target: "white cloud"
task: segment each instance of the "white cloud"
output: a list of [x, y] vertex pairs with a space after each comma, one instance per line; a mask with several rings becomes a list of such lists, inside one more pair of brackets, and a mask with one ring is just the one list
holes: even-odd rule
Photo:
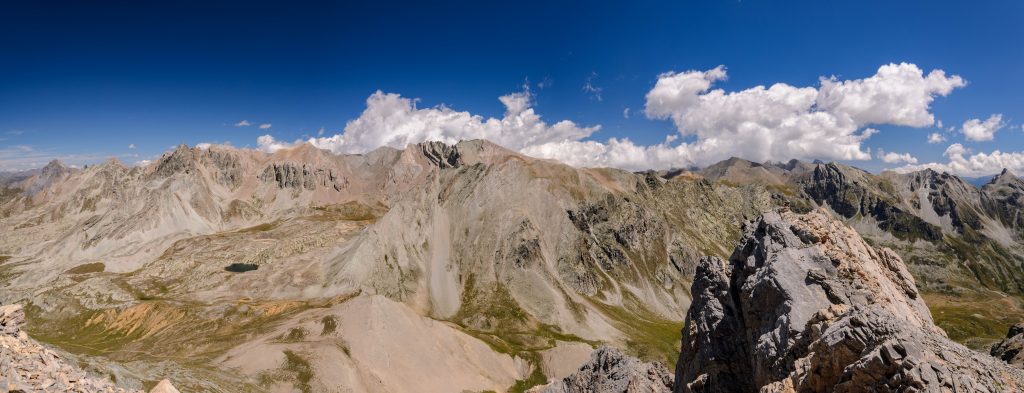
[[276, 151], [281, 149], [290, 147], [297, 143], [301, 143], [301, 140], [290, 143], [285, 142], [281, 141], [277, 141], [273, 136], [267, 134], [261, 136], [257, 138], [257, 149], [268, 153], [272, 153]]
[[625, 107], [623, 111], [623, 116], [625, 119], [629, 119], [630, 117], [630, 113], [631, 109], [629, 107]]
[[[446, 107], [416, 108], [416, 100], [378, 91], [367, 98], [367, 107], [359, 117], [348, 122], [340, 134], [309, 139], [315, 146], [339, 153], [361, 153], [383, 146], [402, 148], [408, 144], [429, 141], [453, 143], [466, 139], [487, 139], [505, 147], [538, 157], [556, 159], [577, 166], [608, 166], [632, 170], [707, 165], [734, 155], [756, 161], [802, 159], [868, 160], [873, 156], [861, 143], [879, 131], [868, 127], [879, 123], [923, 128], [935, 122], [929, 106], [935, 97], [949, 94], [952, 90], [965, 84], [959, 76], [947, 77], [941, 69], [925, 74], [915, 64], [886, 64], [869, 78], [841, 81], [833, 78], [822, 78], [820, 87], [796, 87], [780, 83], [731, 92], [711, 88], [715, 82], [726, 79], [726, 69], [720, 66], [709, 70], [662, 74], [646, 96], [645, 115], [650, 118], [672, 120], [678, 132], [657, 145], [639, 145], [626, 138], [613, 138], [605, 141], [587, 140], [600, 126], [582, 127], [566, 119], [549, 125], [533, 111], [529, 89], [500, 97], [507, 110], [502, 118], [486, 118]], [[291, 145], [264, 134], [258, 141], [260, 150], [271, 151]]]
[[128, 147], [128, 149], [135, 149], [136, 147], [136, 145], [134, 144], [129, 144]]
[[931, 133], [928, 137], [927, 142], [930, 144], [935, 144], [945, 142], [946, 140], [945, 136], [939, 133]]
[[[441, 106], [421, 109], [416, 107], [416, 101], [399, 95], [377, 91], [367, 99], [367, 107], [359, 117], [347, 123], [342, 133], [327, 137], [309, 138], [315, 146], [338, 153], [361, 153], [383, 146], [402, 148], [409, 144], [427, 141], [438, 141], [453, 143], [468, 139], [486, 139], [511, 149], [518, 150], [531, 146], [567, 140], [580, 140], [599, 130], [600, 126], [582, 127], [571, 121], [565, 120], [552, 124], [545, 123], [531, 106], [532, 94], [528, 91], [506, 95], [498, 98], [506, 108], [503, 118], [487, 118]], [[264, 145], [271, 146], [272, 139], [267, 139]]]
[[594, 85], [594, 81], [597, 77], [597, 72], [592, 72], [586, 79], [582, 90], [587, 93], [590, 94], [592, 99], [599, 101], [603, 101], [602, 94], [603, 88]]
[[322, 127], [318, 130], [317, 135], [317, 136], [321, 136], [325, 133], [326, 129], [323, 127]]
[[1017, 174], [1024, 174], [1024, 152], [1003, 152], [996, 150], [990, 153], [981, 153], [971, 154], [972, 152], [959, 143], [954, 143], [948, 147], [944, 154], [950, 161], [943, 163], [934, 162], [918, 165], [910, 165], [895, 169], [900, 172], [909, 172], [929, 168], [941, 172], [947, 172], [963, 176], [979, 177], [997, 174], [1005, 168]]
[[947, 77], [943, 70], [933, 70], [926, 76], [915, 64], [901, 63], [881, 66], [874, 76], [858, 80], [838, 81], [835, 77], [822, 78], [817, 101], [818, 107], [839, 117], [847, 117], [857, 124], [889, 124], [916, 127], [932, 126], [935, 117], [928, 111], [935, 96], [946, 96], [956, 88], [965, 86], [966, 82], [958, 76]]
[[146, 159], [142, 159], [144, 160], [139, 160], [134, 163], [134, 166], [147, 166], [151, 164], [152, 162], [152, 160]]
[[272, 126], [272, 124], [270, 123], [259, 124], [259, 128], [263, 130], [270, 129]]
[[249, 121], [245, 120], [241, 120], [241, 121], [233, 125], [236, 127], [243, 127], [250, 126], [251, 124]]
[[645, 112], [649, 118], [672, 120], [681, 135], [697, 137], [688, 147], [696, 164], [705, 165], [733, 156], [743, 157], [754, 161], [799, 159], [870, 160], [870, 153], [862, 148], [862, 142], [878, 131], [863, 128], [868, 125], [883, 124], [922, 127], [932, 125], [935, 119], [928, 109], [935, 96], [944, 96], [966, 83], [958, 76], [946, 77], [944, 71], [936, 70], [926, 75], [914, 64], [900, 63], [881, 66], [874, 75], [863, 79], [841, 81], [833, 77], [820, 79], [821, 87], [796, 87], [781, 83], [732, 92], [711, 88], [715, 82], [726, 79], [727, 74], [723, 65], [710, 70], [662, 74], [653, 89], [647, 94]]
[[973, 141], [989, 141], [993, 139], [995, 132], [1006, 126], [1002, 119], [1002, 114], [994, 114], [984, 121], [977, 119], [971, 119], [964, 122], [962, 126], [961, 130], [967, 139]]
[[876, 152], [876, 157], [884, 162], [892, 164], [903, 163], [911, 164], [915, 164], [918, 162], [917, 158], [908, 153], [901, 154], [893, 152], [886, 152], [880, 149]]
[[943, 127], [943, 122], [941, 120], [937, 120], [936, 123], [936, 127], [940, 129], [944, 128]]

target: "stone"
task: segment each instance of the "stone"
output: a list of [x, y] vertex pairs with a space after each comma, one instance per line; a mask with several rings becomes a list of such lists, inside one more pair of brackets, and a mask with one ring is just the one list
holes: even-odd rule
[[553, 393], [573, 393], [596, 392], [621, 393], [666, 393], [671, 392], [673, 380], [672, 374], [662, 363], [647, 363], [633, 357], [623, 354], [620, 350], [606, 345], [599, 348], [591, 354], [591, 359], [576, 372], [560, 380], [555, 381], [545, 386], [533, 389], [534, 392]]
[[686, 317], [674, 391], [679, 393], [762, 392], [973, 391], [1019, 391], [1024, 388], [1024, 372], [950, 341], [942, 330], [934, 325], [929, 312], [901, 258], [889, 249], [871, 247], [853, 230], [836, 219], [826, 210], [820, 209], [803, 215], [788, 211], [769, 212], [746, 225], [740, 242], [727, 262], [711, 256], [700, 259], [692, 287], [693, 302]]

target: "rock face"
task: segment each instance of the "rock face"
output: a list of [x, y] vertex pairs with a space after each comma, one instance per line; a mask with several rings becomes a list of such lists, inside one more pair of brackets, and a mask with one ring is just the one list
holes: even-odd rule
[[990, 352], [991, 355], [1004, 361], [1014, 366], [1024, 368], [1024, 323], [1018, 323], [1010, 328], [1005, 339], [993, 345]]
[[1020, 391], [1024, 386], [1024, 372], [951, 342], [935, 324], [902, 260], [889, 249], [869, 246], [857, 233], [821, 209], [804, 215], [786, 211], [768, 213], [744, 227], [744, 236], [728, 261], [706, 256], [699, 263], [692, 288], [693, 300], [683, 331], [683, 343], [676, 373], [675, 392], [851, 392], [874, 391]]
[[646, 363], [624, 354], [617, 349], [607, 346], [603, 346], [592, 353], [590, 361], [586, 363], [575, 373], [534, 391], [549, 393], [576, 393], [591, 392], [614, 393], [648, 393], [671, 392], [673, 378], [669, 370], [663, 365], [659, 363]]

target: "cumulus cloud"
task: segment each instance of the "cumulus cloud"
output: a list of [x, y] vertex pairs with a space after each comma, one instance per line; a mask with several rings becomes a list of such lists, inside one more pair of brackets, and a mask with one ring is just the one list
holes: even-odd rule
[[136, 147], [136, 145], [134, 144], [129, 144], [128, 147], [128, 149], [135, 149]]
[[800, 159], [865, 160], [872, 156], [862, 146], [862, 142], [877, 132], [864, 126], [886, 124], [914, 127], [930, 126], [935, 122], [929, 106], [935, 97], [948, 95], [952, 90], [966, 84], [959, 76], [948, 77], [939, 69], [926, 74], [914, 64], [901, 63], [881, 66], [874, 75], [867, 78], [841, 81], [834, 77], [820, 79], [820, 87], [796, 87], [781, 83], [731, 92], [712, 88], [713, 84], [728, 77], [723, 65], [709, 70], [662, 74], [646, 98], [645, 114], [650, 118], [672, 120], [681, 135], [697, 137], [688, 147], [696, 164], [705, 165], [733, 156], [743, 157], [754, 161]]
[[931, 133], [928, 137], [927, 142], [930, 144], [935, 144], [945, 142], [946, 140], [945, 136], [939, 133]]
[[970, 119], [964, 122], [961, 129], [962, 132], [967, 139], [973, 141], [989, 141], [993, 139], [995, 132], [1006, 126], [1002, 119], [1002, 114], [994, 114], [984, 121], [977, 119]]
[[[802, 159], [869, 160], [873, 155], [861, 144], [878, 131], [868, 126], [886, 124], [914, 127], [930, 126], [935, 122], [930, 107], [932, 100], [966, 84], [959, 76], [947, 76], [941, 69], [925, 73], [914, 64], [885, 64], [873, 75], [863, 79], [839, 80], [835, 77], [821, 78], [819, 87], [797, 87], [782, 83], [729, 92], [712, 86], [728, 77], [724, 66], [704, 71], [669, 72], [660, 75], [654, 87], [647, 93], [644, 113], [648, 118], [670, 120], [678, 131], [658, 144], [640, 145], [627, 138], [614, 138], [602, 141], [589, 139], [600, 126], [581, 126], [569, 120], [548, 124], [531, 108], [532, 96], [529, 90], [499, 97], [507, 110], [501, 118], [488, 118], [442, 106], [418, 109], [415, 100], [379, 91], [368, 97], [366, 108], [359, 117], [348, 122], [342, 132], [336, 135], [309, 138], [310, 144], [339, 153], [361, 153], [383, 146], [402, 148], [408, 144], [426, 141], [456, 142], [460, 140], [482, 138], [529, 155], [560, 160], [575, 166], [605, 166], [636, 170], [707, 165], [734, 155], [756, 161]], [[291, 145], [264, 134], [257, 142], [261, 150], [272, 151]]]
[[629, 107], [625, 107], [623, 111], [623, 116], [625, 119], [629, 119], [630, 117], [630, 113], [631, 109]]
[[[506, 109], [503, 118], [487, 118], [467, 112], [454, 110], [445, 106], [418, 108], [415, 100], [395, 94], [377, 91], [366, 100], [367, 107], [359, 117], [347, 123], [342, 133], [331, 136], [311, 138], [309, 142], [318, 147], [337, 153], [361, 153], [383, 146], [402, 148], [409, 144], [427, 141], [439, 141], [452, 144], [467, 139], [485, 139], [514, 150], [520, 150], [526, 147], [568, 140], [579, 140], [587, 137], [598, 130], [600, 126], [582, 127], [567, 119], [549, 125], [532, 109], [532, 94], [527, 90], [498, 97]], [[272, 139], [267, 139], [263, 145], [271, 146]]]
[[272, 153], [278, 150], [290, 147], [297, 143], [301, 143], [301, 141], [297, 141], [293, 143], [289, 143], [281, 141], [276, 140], [272, 135], [267, 134], [261, 136], [257, 138], [257, 149], [268, 153]]
[[1024, 174], [1024, 152], [1003, 152], [996, 150], [990, 153], [981, 152], [973, 154], [971, 150], [958, 143], [954, 143], [947, 148], [943, 155], [950, 161], [943, 163], [934, 162], [918, 165], [909, 165], [895, 169], [900, 172], [910, 172], [929, 168], [941, 172], [947, 172], [958, 175], [975, 177], [993, 175], [999, 173], [1005, 168], [1017, 174]]
[[233, 125], [236, 127], [246, 127], [251, 125], [252, 124], [248, 121], [243, 119], [237, 123]]
[[918, 162], [917, 158], [908, 153], [901, 154], [893, 152], [886, 152], [880, 149], [877, 152], [876, 157], [884, 162], [892, 164], [904, 163], [911, 164], [915, 164]]
[[259, 128], [263, 130], [269, 129], [273, 126], [272, 125], [271, 123], [264, 123], [259, 125]]

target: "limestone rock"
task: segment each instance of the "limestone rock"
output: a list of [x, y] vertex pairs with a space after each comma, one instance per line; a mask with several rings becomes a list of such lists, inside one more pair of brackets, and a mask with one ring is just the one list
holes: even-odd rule
[[786, 211], [768, 213], [745, 226], [743, 237], [728, 262], [711, 257], [701, 259], [692, 287], [693, 301], [685, 322], [681, 353], [676, 372], [675, 392], [852, 392], [875, 391], [1020, 391], [1024, 386], [1024, 373], [949, 340], [935, 325], [902, 260], [890, 250], [871, 247], [854, 231], [821, 209], [804, 215]]
[[603, 346], [593, 352], [590, 360], [586, 363], [575, 373], [536, 390], [545, 393], [575, 393], [591, 392], [614, 393], [651, 393], [670, 392], [673, 381], [672, 373], [661, 363], [646, 363], [624, 354], [620, 350], [607, 346]]
[[991, 355], [1004, 361], [1014, 366], [1024, 368], [1024, 323], [1018, 323], [1010, 328], [1005, 339], [993, 345], [990, 352]]

